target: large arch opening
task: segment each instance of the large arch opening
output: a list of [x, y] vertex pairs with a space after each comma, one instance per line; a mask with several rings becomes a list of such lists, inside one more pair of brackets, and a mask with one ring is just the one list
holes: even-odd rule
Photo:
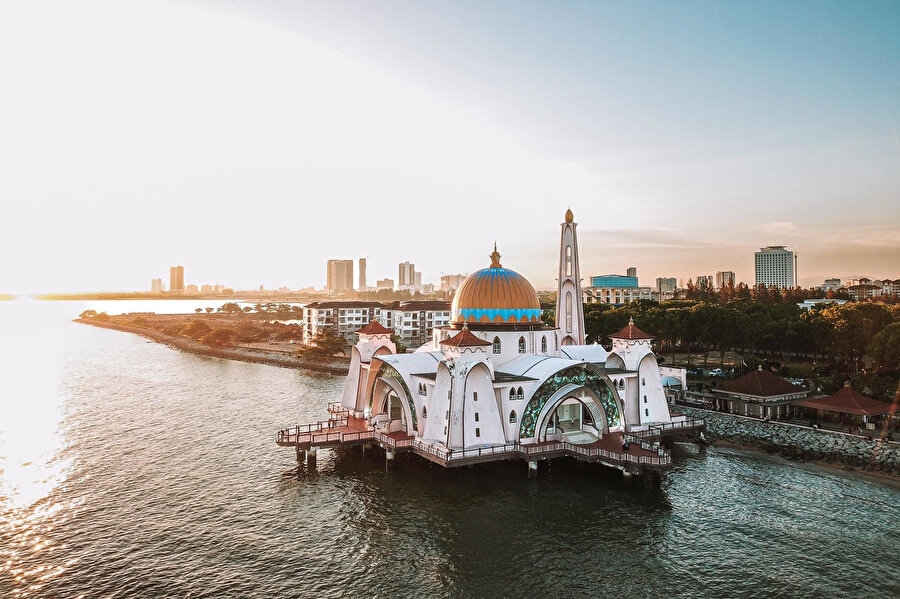
[[537, 432], [537, 441], [564, 441], [575, 444], [588, 444], [596, 441], [609, 431], [609, 422], [602, 404], [589, 388], [574, 388], [567, 390], [556, 399], [549, 401], [542, 412]]
[[403, 432], [411, 435], [416, 434], [414, 416], [410, 411], [409, 403], [402, 388], [391, 378], [379, 377], [375, 384], [373, 396], [371, 424], [378, 430], [386, 433]]

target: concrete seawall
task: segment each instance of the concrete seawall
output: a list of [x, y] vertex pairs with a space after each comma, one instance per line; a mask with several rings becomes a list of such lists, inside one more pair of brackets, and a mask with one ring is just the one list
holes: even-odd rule
[[719, 440], [756, 447], [790, 458], [806, 460], [818, 460], [840, 464], [866, 471], [878, 471], [900, 476], [900, 443], [881, 440], [858, 435], [815, 429], [779, 422], [766, 422], [756, 419], [678, 405], [676, 409], [685, 415], [703, 418], [707, 424], [706, 436], [712, 441]]

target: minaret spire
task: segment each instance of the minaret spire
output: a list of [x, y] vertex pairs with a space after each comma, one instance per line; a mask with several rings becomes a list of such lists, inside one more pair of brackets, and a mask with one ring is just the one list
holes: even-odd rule
[[582, 293], [576, 232], [577, 223], [575, 223], [573, 212], [569, 208], [565, 214], [565, 222], [561, 223], [560, 260], [558, 282], [558, 292], [556, 310], [556, 325], [561, 345], [581, 345], [585, 343], [585, 331]]

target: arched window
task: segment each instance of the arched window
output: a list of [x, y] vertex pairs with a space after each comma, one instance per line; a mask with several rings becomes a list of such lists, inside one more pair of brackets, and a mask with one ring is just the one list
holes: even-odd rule
[[501, 343], [499, 337], [495, 337], [492, 344], [493, 348], [493, 353], [496, 354], [500, 354], [501, 352]]
[[422, 386], [422, 394], [423, 396], [427, 396], [427, 385], [423, 383]]
[[515, 411], [514, 410], [510, 412], [509, 418], [509, 422], [512, 423], [516, 423], [517, 421], [517, 415]]
[[511, 400], [515, 400], [516, 398], [516, 392], [515, 388], [511, 388], [509, 394], [509, 399]]
[[573, 321], [572, 308], [573, 306], [572, 293], [567, 291], [566, 296], [565, 306], [566, 312], [566, 332], [571, 334]]
[[422, 417], [423, 419], [427, 418], [427, 408], [424, 406], [423, 405], [422, 412]]
[[565, 276], [572, 276], [572, 247], [567, 245], [565, 251]]
[[526, 349], [526, 342], [524, 337], [520, 335], [520, 338], [518, 342], [518, 352], [521, 353], [525, 353]]
[[542, 337], [541, 345], [541, 349], [542, 353], [546, 353], [547, 351], [547, 342], [546, 335]]
[[524, 399], [524, 392], [522, 387], [519, 387], [517, 393], [517, 399], [521, 400]]
[[620, 389], [624, 389], [625, 384], [624, 383], [624, 379], [620, 380], [619, 381], [619, 387]]

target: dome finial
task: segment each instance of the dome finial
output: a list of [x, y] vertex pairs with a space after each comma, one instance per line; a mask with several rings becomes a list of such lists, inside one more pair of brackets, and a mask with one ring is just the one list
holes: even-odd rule
[[494, 251], [489, 255], [492, 261], [490, 267], [493, 268], [501, 268], [502, 266], [499, 260], [501, 256], [498, 251], [496, 242], [495, 240], [494, 247]]
[[571, 223], [574, 221], [574, 217], [573, 213], [570, 208], [566, 210], [565, 216], [565, 220], [567, 223]]
[[634, 323], [633, 316], [630, 316], [628, 325], [630, 326], [634, 326]]

